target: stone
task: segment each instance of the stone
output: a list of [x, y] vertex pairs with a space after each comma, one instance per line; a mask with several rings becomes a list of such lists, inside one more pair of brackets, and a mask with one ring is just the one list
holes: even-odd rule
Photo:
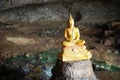
[[57, 60], [56, 64], [52, 70], [53, 76], [52, 74], [51, 80], [97, 80], [97, 79], [93, 71], [92, 66], [90, 60], [75, 61], [71, 61], [67, 62], [69, 61], [64, 62], [60, 60]]
[[[77, 21], [79, 26], [81, 27], [84, 26], [96, 26], [96, 24], [104, 24], [108, 22], [119, 20], [120, 17], [119, 12], [120, 14], [119, 6], [120, 8], [120, 3], [115, 0], [114, 1], [112, 0], [111, 1], [109, 0], [109, 3], [104, 0], [84, 0], [74, 0], [76, 1], [70, 0], [0, 0], [0, 22], [8, 24], [15, 24], [19, 23], [25, 24], [29, 23], [33, 24], [34, 23], [40, 24], [40, 22], [43, 23], [47, 23], [45, 22], [47, 21], [43, 22], [44, 19], [48, 20], [49, 18], [51, 22], [52, 20], [54, 24], [56, 20], [62, 20], [67, 19], [68, 16], [67, 16], [69, 12], [73, 13], [74, 17], [75, 17], [75, 21]], [[11, 5], [7, 4], [9, 3], [13, 3]], [[59, 23], [57, 23], [55, 24], [59, 25]], [[30, 5], [25, 5], [28, 4]], [[37, 2], [37, 6], [36, 4]], [[57, 25], [56, 27], [58, 27]]]

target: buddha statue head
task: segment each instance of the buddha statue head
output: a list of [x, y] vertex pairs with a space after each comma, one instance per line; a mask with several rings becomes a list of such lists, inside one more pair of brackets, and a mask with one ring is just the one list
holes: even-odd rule
[[74, 18], [73, 20], [71, 13], [68, 20], [68, 27], [74, 27]]

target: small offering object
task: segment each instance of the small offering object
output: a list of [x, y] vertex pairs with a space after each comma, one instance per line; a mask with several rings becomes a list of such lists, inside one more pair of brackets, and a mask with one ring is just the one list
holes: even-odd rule
[[85, 44], [85, 40], [80, 39], [80, 35], [79, 30], [77, 27], [74, 27], [74, 20], [71, 15], [71, 13], [68, 20], [68, 28], [66, 28], [64, 33], [65, 41], [63, 41], [63, 48], [62, 52], [58, 55], [58, 59], [64, 61], [72, 61], [85, 60], [90, 59], [92, 56], [90, 52], [91, 51], [86, 50], [86, 46], [83, 44]]

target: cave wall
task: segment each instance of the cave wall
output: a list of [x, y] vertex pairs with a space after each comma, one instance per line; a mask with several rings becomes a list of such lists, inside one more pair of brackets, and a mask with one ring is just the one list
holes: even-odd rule
[[20, 6], [22, 6], [28, 4], [34, 4], [39, 3], [40, 4], [52, 2], [58, 1], [60, 0], [0, 0], [0, 10], [2, 10], [15, 7]]
[[0, 0], [0, 21], [1, 23], [14, 24], [22, 23], [23, 24], [39, 23], [41, 21], [45, 20], [46, 23], [46, 20], [51, 21], [63, 21], [67, 19], [70, 12], [73, 16], [76, 22], [77, 22], [80, 24], [91, 24], [93, 25], [98, 24], [102, 24], [113, 21], [120, 20], [120, 7], [119, 3], [120, 0], [110, 0], [112, 1], [106, 0]]
[[[45, 3], [58, 2], [62, 2], [60, 1], [65, 2], [72, 2], [70, 1], [75, 2], [80, 0], [0, 0], [0, 10], [2, 10], [14, 7], [26, 5], [24, 4], [37, 4], [35, 3], [39, 4], [37, 3], [41, 4]], [[99, 1], [106, 2], [109, 1], [107, 2], [114, 1], [120, 2], [120, 0], [83, 0], [86, 1]]]

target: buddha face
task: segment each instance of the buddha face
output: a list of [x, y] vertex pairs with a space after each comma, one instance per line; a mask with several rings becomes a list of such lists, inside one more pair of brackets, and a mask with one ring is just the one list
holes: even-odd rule
[[69, 25], [68, 23], [69, 27], [74, 27], [74, 21], [70, 22], [69, 21]]

